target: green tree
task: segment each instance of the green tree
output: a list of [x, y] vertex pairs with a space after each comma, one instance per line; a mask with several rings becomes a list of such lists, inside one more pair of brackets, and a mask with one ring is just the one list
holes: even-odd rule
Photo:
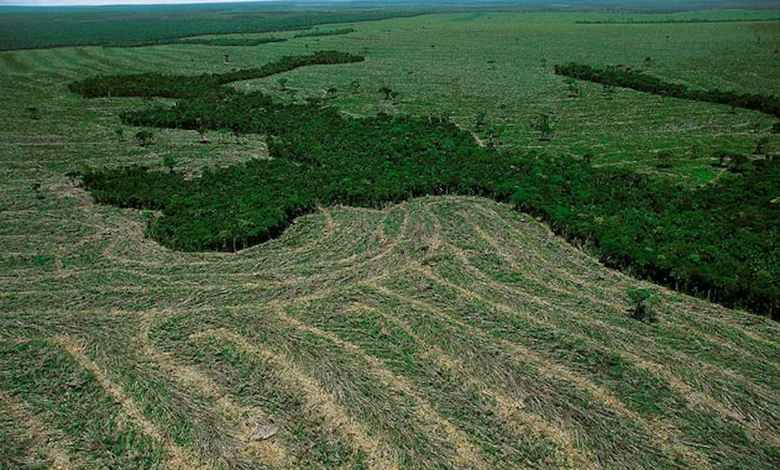
[[150, 131], [146, 130], [142, 130], [135, 133], [135, 138], [139, 145], [143, 147], [153, 144], [154, 134]]
[[627, 298], [630, 304], [630, 312], [631, 317], [637, 320], [650, 323], [657, 321], [656, 313], [653, 307], [656, 302], [656, 296], [652, 290], [645, 288], [631, 288], [626, 291]]

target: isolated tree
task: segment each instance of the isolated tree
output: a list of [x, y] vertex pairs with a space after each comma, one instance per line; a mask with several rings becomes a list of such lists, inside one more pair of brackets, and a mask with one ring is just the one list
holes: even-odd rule
[[384, 100], [389, 100], [392, 98], [393, 90], [387, 86], [383, 86], [377, 91], [380, 93], [384, 94]]
[[577, 81], [571, 77], [567, 77], [563, 82], [567, 85], [568, 93], [568, 97], [575, 98], [581, 96], [581, 88], [577, 85]]
[[481, 111], [476, 114], [475, 121], [475, 127], [477, 131], [481, 131], [482, 130], [486, 127], [487, 123], [487, 114], [485, 111]]
[[630, 305], [629, 313], [631, 317], [637, 320], [649, 323], [656, 322], [657, 318], [656, 313], [653, 307], [656, 302], [656, 297], [652, 290], [644, 288], [631, 288], [626, 292]]
[[552, 140], [553, 130], [550, 120], [550, 116], [545, 113], [541, 113], [538, 118], [534, 125], [535, 129], [540, 132], [540, 141], [548, 141]]
[[672, 152], [668, 150], [664, 150], [656, 153], [656, 167], [660, 169], [668, 169], [672, 167], [672, 160], [675, 158]]
[[123, 141], [124, 141], [124, 129], [120, 127], [119, 127], [115, 129], [114, 132], [117, 138], [120, 142]]
[[146, 130], [141, 130], [135, 134], [135, 138], [139, 145], [144, 147], [153, 143], [154, 134], [150, 131]]
[[614, 86], [613, 86], [609, 84], [603, 84], [602, 90], [602, 94], [608, 99], [612, 99], [614, 95], [615, 90]]
[[593, 154], [589, 152], [584, 155], [583, 156], [583, 160], [586, 164], [590, 166], [592, 163], [593, 158]]
[[769, 143], [769, 137], [765, 136], [763, 137], [762, 137], [757, 141], [756, 146], [753, 152], [754, 155], [766, 155], [767, 151], [766, 152], [766, 148]]
[[163, 157], [163, 162], [162, 160], [163, 165], [167, 168], [170, 174], [174, 174], [175, 172], [175, 166], [177, 165], [177, 161], [175, 157], [171, 155], [167, 155]]
[[38, 108], [33, 106], [31, 106], [26, 108], [26, 110], [29, 114], [31, 119], [34, 120], [40, 120], [40, 112]]
[[361, 85], [359, 81], [360, 80], [353, 80], [350, 84], [351, 90], [352, 88], [353, 93], [356, 93], [360, 91]]

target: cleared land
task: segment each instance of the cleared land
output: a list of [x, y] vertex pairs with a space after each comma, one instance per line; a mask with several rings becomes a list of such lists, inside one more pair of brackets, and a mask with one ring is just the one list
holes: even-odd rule
[[[0, 97], [8, 104], [0, 120], [0, 242], [0, 468], [46, 463], [56, 468], [101, 467], [421, 467], [729, 467], [774, 468], [780, 465], [779, 324], [646, 284], [610, 270], [551, 234], [545, 226], [509, 207], [480, 198], [442, 197], [417, 199], [379, 211], [344, 207], [326, 208], [297, 220], [279, 239], [233, 254], [172, 252], [143, 237], [147, 213], [95, 205], [63, 175], [83, 165], [160, 164], [167, 154], [178, 158], [181, 171], [198, 172], [203, 165], [222, 166], [268, 155], [261, 138], [210, 132], [210, 143], [201, 145], [195, 131], [160, 130], [153, 146], [139, 147], [130, 141], [134, 128], [117, 137], [118, 113], [149, 106], [142, 99], [83, 99], [67, 91], [67, 83], [95, 72], [170, 71], [190, 74], [262, 65], [284, 55], [326, 48], [366, 54], [366, 63], [296, 70], [285, 75], [297, 95], [322, 96], [330, 86], [343, 91], [333, 100], [342, 111], [360, 115], [383, 110], [418, 113], [445, 112], [472, 130], [476, 113], [487, 108], [506, 146], [577, 156], [584, 150], [600, 147], [599, 162], [654, 172], [653, 151], [728, 146], [747, 153], [773, 121], [760, 113], [618, 90], [610, 103], [586, 83], [582, 97], [569, 99], [563, 80], [550, 72], [554, 63], [575, 60], [593, 64], [632, 63], [654, 56], [653, 74], [702, 86], [777, 94], [777, 24], [575, 25], [576, 16], [465, 14], [355, 24], [356, 33], [226, 49], [232, 61], [225, 65], [220, 47], [188, 45], [125, 49], [79, 48], [0, 53]], [[647, 286], [659, 293], [659, 322], [646, 324], [627, 317], [626, 289]], [[698, 184], [716, 176], [706, 152], [682, 158], [665, 175]], [[555, 139], [543, 144], [529, 122], [551, 109], [556, 117]], [[274, 77], [235, 85], [289, 97]], [[387, 84], [401, 96], [390, 104], [376, 91]], [[41, 119], [31, 118], [30, 106], [38, 107]], [[586, 27], [593, 41], [581, 41]]]

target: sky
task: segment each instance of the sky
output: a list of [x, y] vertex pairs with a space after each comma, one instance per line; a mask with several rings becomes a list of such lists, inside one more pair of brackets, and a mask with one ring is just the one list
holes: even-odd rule
[[93, 5], [106, 5], [121, 4], [125, 5], [134, 4], [176, 4], [199, 3], [228, 3], [252, 1], [259, 1], [257, 0], [0, 0], [0, 6], [5, 5], [45, 6], [65, 6], [70, 5], [74, 6]]

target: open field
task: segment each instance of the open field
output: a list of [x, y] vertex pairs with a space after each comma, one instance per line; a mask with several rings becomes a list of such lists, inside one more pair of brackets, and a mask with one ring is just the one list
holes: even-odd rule
[[[507, 205], [476, 197], [424, 197], [376, 210], [336, 206], [301, 217], [277, 239], [234, 253], [184, 253], [169, 250], [143, 235], [152, 212], [98, 205], [65, 174], [80, 167], [111, 168], [138, 163], [162, 168], [166, 156], [176, 157], [178, 171], [192, 178], [204, 170], [269, 157], [264, 137], [211, 130], [204, 145], [195, 130], [155, 129], [155, 144], [142, 148], [131, 137], [138, 129], [122, 125], [117, 115], [150, 106], [144, 98], [82, 98], [68, 91], [69, 82], [99, 73], [157, 72], [191, 74], [257, 67], [285, 56], [332, 49], [365, 56], [365, 62], [306, 68], [232, 85], [243, 91], [261, 90], [283, 100], [330, 96], [332, 105], [354, 117], [378, 113], [444, 114], [486, 140], [475, 122], [480, 111], [499, 137], [499, 147], [575, 159], [592, 152], [595, 166], [617, 166], [695, 186], [720, 178], [711, 156], [718, 149], [750, 154], [762, 136], [771, 150], [780, 148], [780, 136], [768, 132], [776, 119], [757, 112], [618, 89], [606, 97], [598, 85], [582, 82], [580, 96], [569, 98], [567, 84], [551, 70], [556, 63], [629, 64], [687, 86], [780, 95], [780, 27], [777, 22], [669, 24], [576, 24], [626, 15], [473, 12], [325, 26], [321, 29], [355, 28], [350, 34], [296, 38], [294, 32], [272, 33], [289, 41], [252, 46], [172, 45], [137, 48], [78, 47], [0, 53], [0, 176], [0, 469], [42, 465], [58, 468], [431, 468], [776, 468], [780, 466], [780, 324], [767, 318], [725, 308], [607, 270], [592, 257], [552, 234], [547, 226]], [[658, 322], [631, 319], [626, 291], [637, 286], [656, 291]], [[773, 18], [771, 12], [689, 12], [686, 18]], [[542, 142], [533, 124], [541, 112], [553, 117], [553, 140]], [[658, 169], [656, 154], [673, 151], [672, 168]], [[383, 85], [399, 93], [395, 100], [382, 100]]]

